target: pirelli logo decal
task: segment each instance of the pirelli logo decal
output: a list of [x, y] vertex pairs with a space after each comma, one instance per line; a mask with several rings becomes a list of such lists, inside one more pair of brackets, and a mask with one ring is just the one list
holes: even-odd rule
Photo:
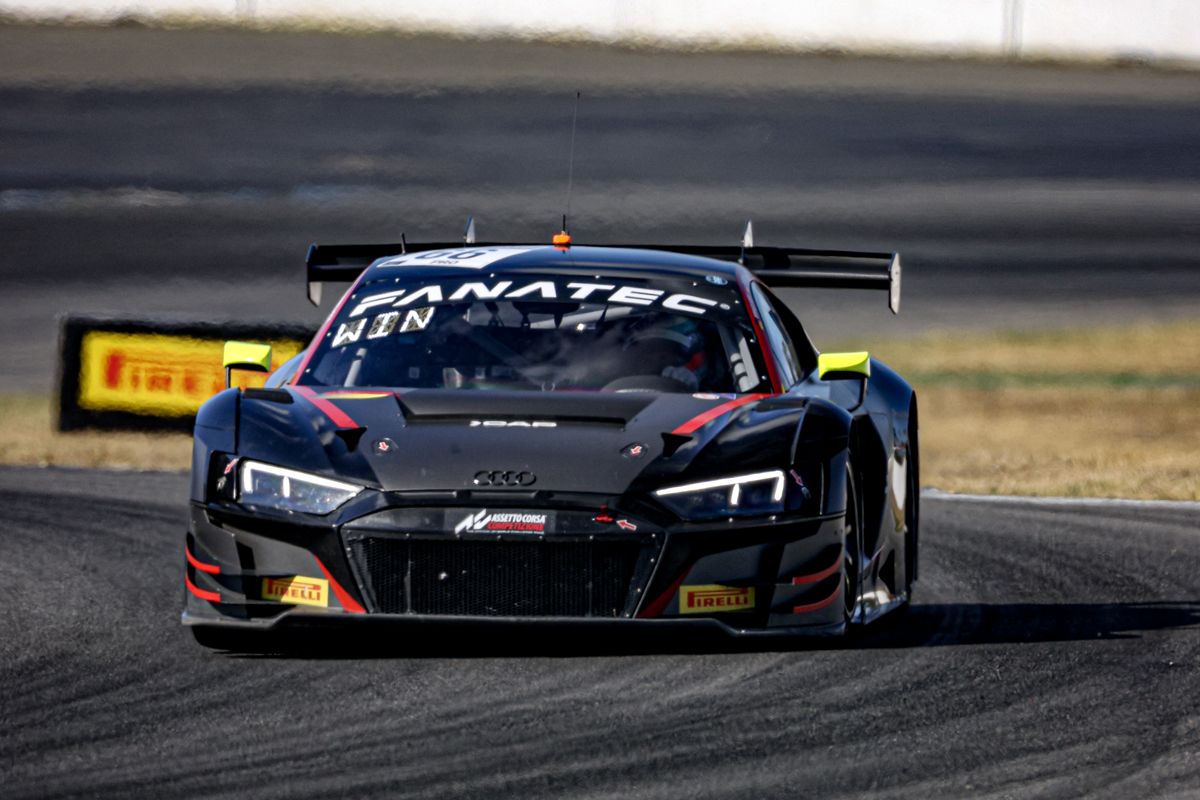
[[755, 604], [755, 589], [751, 587], [733, 587], [714, 584], [710, 585], [683, 585], [680, 590], [679, 614], [740, 612], [753, 609]]
[[262, 599], [294, 604], [323, 607], [328, 607], [328, 580], [298, 576], [267, 578], [262, 579]]

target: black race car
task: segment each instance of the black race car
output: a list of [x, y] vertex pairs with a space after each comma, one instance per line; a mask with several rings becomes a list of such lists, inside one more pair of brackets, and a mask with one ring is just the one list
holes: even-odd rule
[[[354, 281], [306, 351], [277, 369], [262, 389], [227, 389], [204, 404], [196, 419], [183, 619], [201, 643], [220, 647], [228, 632], [322, 623], [455, 621], [707, 628], [732, 634], [839, 634], [907, 604], [918, 572], [918, 408], [913, 390], [899, 375], [866, 353], [818, 353], [799, 322], [768, 286], [885, 288], [893, 312], [899, 304], [899, 259], [896, 255], [758, 247], [576, 246], [559, 234], [552, 245], [424, 244], [313, 246], [307, 259], [311, 299], [325, 282]], [[270, 356], [265, 346], [229, 343], [226, 367], [265, 368]]]

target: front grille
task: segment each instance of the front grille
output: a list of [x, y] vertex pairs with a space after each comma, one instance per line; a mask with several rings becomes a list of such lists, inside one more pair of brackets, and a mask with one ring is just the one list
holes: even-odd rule
[[481, 541], [443, 541], [366, 536], [349, 538], [350, 549], [359, 573], [378, 612], [434, 615], [544, 617], [619, 617], [625, 610], [641, 547], [637, 542]]

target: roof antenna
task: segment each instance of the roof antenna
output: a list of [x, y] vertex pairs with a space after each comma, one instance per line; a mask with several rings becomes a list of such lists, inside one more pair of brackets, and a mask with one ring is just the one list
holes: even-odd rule
[[737, 262], [744, 266], [746, 258], [747, 250], [754, 248], [754, 242], [752, 220], [748, 220], [742, 239], [741, 246], [741, 253]]
[[568, 167], [568, 181], [565, 206], [565, 212], [562, 218], [562, 226], [561, 233], [555, 235], [552, 239], [552, 243], [557, 247], [564, 249], [570, 246], [571, 240], [568, 230], [568, 220], [570, 212], [573, 177], [573, 167], [578, 111], [581, 93], [577, 90], [573, 114]]
[[401, 240], [401, 254], [406, 254], [407, 250], [407, 245], [405, 235], [402, 231], [400, 238]]
[[473, 216], [469, 216], [463, 238], [464, 244], [470, 245], [476, 243], [475, 222]]

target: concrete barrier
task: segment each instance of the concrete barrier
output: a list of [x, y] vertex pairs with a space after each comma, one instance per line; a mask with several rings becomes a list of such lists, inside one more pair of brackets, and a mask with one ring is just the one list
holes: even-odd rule
[[0, 13], [40, 19], [71, 18], [102, 21], [131, 16], [162, 20], [187, 16], [264, 24], [296, 22], [377, 27], [472, 36], [510, 36], [694, 47], [710, 46], [870, 52], [1109, 59], [1130, 57], [1200, 63], [1200, 3], [1195, 0], [840, 0], [832, 3], [821, 0], [475, 0], [153, 0], [0, 0]]
[[1200, 61], [1200, 3], [1195, 0], [1053, 0], [1049, 2], [1027, 2], [1021, 27], [1020, 46], [1026, 53], [1074, 56], [1130, 57], [1152, 59], [1174, 59]]

